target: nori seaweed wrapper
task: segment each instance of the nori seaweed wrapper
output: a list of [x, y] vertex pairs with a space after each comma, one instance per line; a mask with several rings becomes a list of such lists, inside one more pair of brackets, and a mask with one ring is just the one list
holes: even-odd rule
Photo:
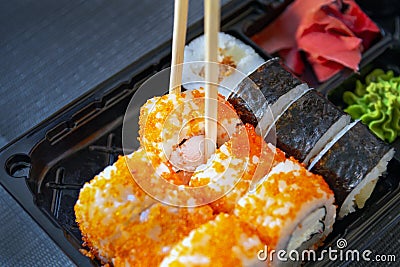
[[374, 167], [376, 167], [382, 158], [390, 149], [388, 145], [374, 136], [365, 125], [358, 122], [335, 143], [327, 152], [315, 165], [311, 171], [323, 176], [335, 194], [336, 204], [341, 206], [348, 195], [364, 178]]
[[294, 157], [300, 161], [303, 161], [318, 141], [339, 118], [345, 113], [335, 106], [321, 94], [313, 90], [311, 90], [304, 95], [290, 106], [281, 116], [275, 124], [277, 140], [277, 147], [278, 147], [289, 155]]
[[[249, 75], [249, 77], [259, 88], [265, 98], [261, 99], [254, 94], [249, 96], [253, 90], [248, 90], [249, 83], [245, 81], [239, 84], [234, 93], [228, 97], [228, 101], [233, 105], [239, 116], [244, 123], [249, 123], [256, 127], [258, 121], [262, 116], [268, 105], [271, 105], [277, 101], [279, 97], [289, 92], [290, 90], [303, 83], [303, 82], [291, 73], [281, 62], [279, 58], [274, 58], [269, 60], [262, 65]], [[258, 113], [254, 114], [249, 107], [259, 107], [256, 109], [252, 108]]]

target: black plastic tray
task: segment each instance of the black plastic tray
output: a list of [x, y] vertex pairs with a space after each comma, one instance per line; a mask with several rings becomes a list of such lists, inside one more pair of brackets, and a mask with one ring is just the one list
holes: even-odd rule
[[[169, 66], [171, 46], [170, 42], [159, 45], [158, 49], [145, 55], [139, 60], [92, 90], [28, 132], [0, 150], [0, 182], [5, 188], [21, 205], [69, 257], [79, 266], [99, 265], [98, 261], [92, 261], [78, 252], [82, 247], [81, 235], [75, 221], [73, 208], [78, 196], [80, 188], [108, 165], [114, 162], [119, 154], [122, 154], [121, 143], [121, 136], [122, 120], [129, 102], [139, 86], [149, 77]], [[242, 23], [255, 12], [260, 12], [262, 6], [255, 1], [234, 0], [222, 7], [221, 22], [222, 30], [231, 34], [252, 46], [251, 40], [240, 31]], [[202, 21], [189, 26], [187, 37], [188, 42], [203, 33], [203, 26]], [[258, 47], [254, 46], [258, 53], [269, 59]]]
[[[79, 252], [82, 243], [80, 233], [75, 222], [73, 207], [78, 197], [80, 188], [108, 165], [114, 162], [119, 154], [123, 153], [121, 143], [121, 130], [123, 117], [130, 100], [142, 82], [152, 75], [168, 66], [170, 61], [170, 43], [160, 44], [158, 49], [146, 55], [141, 59], [94, 89], [24, 135], [5, 147], [0, 152], [0, 182], [7, 190], [77, 265], [82, 266], [98, 265], [98, 262], [89, 260]], [[335, 223], [334, 230], [324, 246], [333, 246], [338, 238], [345, 237], [349, 243], [360, 248], [366, 245], [372, 237], [360, 240], [361, 235], [366, 237], [370, 229], [383, 231], [382, 225], [399, 223], [400, 200], [399, 183], [396, 174], [400, 173], [400, 164], [396, 159], [389, 163], [388, 174], [380, 180], [371, 198], [367, 203], [366, 207]], [[266, 59], [270, 58], [248, 38], [254, 30], [260, 16], [271, 16], [271, 19], [283, 9], [282, 5], [271, 5], [265, 6], [264, 1], [248, 1], [234, 0], [222, 8], [222, 30], [235, 36], [256, 49]], [[387, 35], [377, 43], [375, 50], [370, 49], [372, 55], [363, 57], [365, 64], [369, 63], [390, 45], [392, 39]], [[203, 33], [202, 22], [189, 27], [188, 41]], [[331, 83], [318, 89], [324, 91], [328, 87]], [[138, 129], [132, 129], [132, 134], [136, 133]]]

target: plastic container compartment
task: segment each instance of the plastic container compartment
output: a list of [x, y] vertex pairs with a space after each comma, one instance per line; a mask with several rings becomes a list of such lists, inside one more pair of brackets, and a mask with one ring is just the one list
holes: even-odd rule
[[[381, 69], [385, 71], [392, 70], [396, 76], [400, 76], [400, 49], [398, 41], [393, 41], [389, 47], [381, 53], [373, 60], [367, 64], [361, 69], [359, 73], [354, 73], [344, 81], [337, 87], [327, 91], [327, 96], [334, 104], [342, 109], [346, 108], [347, 106], [344, 102], [342, 96], [345, 91], [354, 91], [356, 82], [358, 80], [364, 82], [367, 75], [371, 72], [376, 69]], [[391, 144], [396, 150], [395, 158], [400, 161], [400, 139], [399, 137]]]
[[[122, 152], [121, 137], [122, 120], [130, 99], [144, 80], [169, 65], [170, 59], [170, 46], [163, 44], [157, 50], [150, 53], [78, 100], [66, 107], [44, 122], [0, 151], [0, 182], [74, 262], [79, 266], [99, 265], [99, 262], [90, 260], [79, 252], [82, 247], [81, 234], [76, 224], [73, 208], [78, 197], [80, 188], [108, 165], [114, 162]], [[397, 176], [400, 172], [399, 160], [392, 160], [389, 165], [387, 175], [380, 180], [372, 196], [364, 208], [335, 223], [334, 232], [329, 236], [321, 250], [330, 247], [334, 248], [339, 238], [346, 238], [350, 248], [366, 249], [378, 237], [383, 237], [390, 227], [394, 227], [400, 220], [400, 190]], [[266, 54], [250, 40], [251, 33], [274, 19], [290, 1], [251, 1], [233, 0], [222, 9], [222, 30], [235, 36], [251, 46], [267, 60], [270, 56]], [[390, 45], [391, 36], [385, 36], [363, 58], [366, 66]], [[330, 92], [336, 83], [340, 83], [349, 76], [342, 75], [320, 87], [321, 91]], [[188, 41], [203, 33], [202, 22], [192, 26], [188, 32]], [[332, 262], [326, 261], [309, 263], [320, 265], [345, 265], [347, 262]], [[137, 129], [132, 129], [132, 135], [137, 134]]]
[[[260, 14], [259, 16], [252, 19], [253, 23], [250, 23], [243, 29], [245, 34], [250, 38], [265, 28], [279, 16], [294, 0], [259, 0], [260, 3], [264, 5], [265, 13]], [[304, 73], [299, 78], [307, 82], [310, 86], [318, 89], [323, 92], [339, 85], [346, 77], [350, 76], [354, 72], [348, 68], [344, 68], [328, 80], [322, 83], [318, 81], [308, 62], [304, 62], [305, 66]], [[377, 24], [381, 31], [380, 36], [374, 39], [370, 48], [363, 52], [361, 61], [359, 65], [361, 68], [377, 54], [377, 51], [382, 51], [387, 47], [391, 39], [391, 35], [386, 32], [381, 24], [377, 22]], [[267, 52], [261, 48], [265, 53]], [[273, 56], [279, 56], [274, 54], [273, 54]]]
[[[344, 220], [336, 222], [334, 227], [337, 237], [331, 235], [327, 241], [327, 246], [334, 246], [338, 238], [345, 238], [349, 243], [348, 249], [357, 249], [361, 251], [368, 249], [372, 250], [377, 249], [383, 254], [397, 252], [400, 245], [400, 236], [397, 230], [400, 223], [400, 187], [399, 183], [400, 167], [400, 138], [398, 137], [391, 145], [396, 151], [394, 158], [389, 162], [388, 169], [385, 175], [380, 178], [374, 191], [371, 197], [367, 202], [365, 207], [346, 217]], [[328, 98], [337, 106], [342, 109], [347, 106], [343, 101], [342, 96], [345, 91], [354, 91], [356, 80], [364, 81], [365, 76], [375, 69], [378, 68], [385, 70], [393, 70], [396, 75], [400, 75], [400, 47], [397, 38], [394, 38], [384, 50], [375, 51], [374, 59], [363, 65], [359, 73], [353, 73], [342, 82], [339, 86], [325, 90]]]

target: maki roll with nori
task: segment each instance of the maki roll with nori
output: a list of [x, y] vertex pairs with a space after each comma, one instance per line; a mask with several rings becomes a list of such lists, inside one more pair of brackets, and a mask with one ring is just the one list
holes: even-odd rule
[[[258, 69], [248, 76], [260, 89], [270, 104], [275, 103], [278, 99], [278, 98], [287, 93], [295, 87], [303, 83], [303, 82], [294, 76], [281, 62], [277, 57], [273, 59], [269, 60], [258, 68]], [[239, 88], [243, 90], [245, 88]]]
[[326, 144], [341, 130], [350, 122], [350, 117], [336, 107], [322, 95], [315, 91], [311, 90], [305, 94], [295, 102], [291, 104], [285, 112], [280, 116], [275, 125], [276, 129], [277, 146], [289, 155], [294, 157], [307, 165], [310, 159], [323, 149]]
[[328, 144], [328, 147], [322, 151], [310, 165], [312, 172], [322, 175], [335, 193], [336, 204], [340, 207], [339, 213], [339, 217], [343, 217], [350, 213], [355, 211], [355, 206], [362, 208], [374, 189], [378, 179], [386, 170], [387, 165], [394, 155], [394, 150], [384, 142], [378, 139], [363, 125], [359, 122], [354, 122], [352, 127], [348, 127], [347, 132], [337, 134], [342, 136]]
[[[272, 112], [272, 116], [275, 117], [282, 113], [288, 105], [304, 93], [309, 87], [296, 77], [282, 65], [278, 58], [275, 58], [268, 61], [256, 69], [249, 77], [259, 89], [264, 96], [262, 100], [249, 94], [255, 90], [249, 90], [249, 84], [246, 80], [240, 84], [236, 90], [228, 97], [228, 101], [233, 105], [239, 116], [244, 123], [249, 123], [256, 126], [262, 118], [269, 106]], [[254, 106], [258, 107], [255, 115], [249, 107]], [[274, 121], [268, 121], [264, 126], [266, 127]], [[254, 102], [261, 102], [259, 103], [252, 103]]]

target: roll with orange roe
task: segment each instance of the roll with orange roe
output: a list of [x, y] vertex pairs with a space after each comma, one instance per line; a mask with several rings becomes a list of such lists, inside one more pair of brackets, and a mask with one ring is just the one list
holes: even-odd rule
[[259, 250], [263, 249], [264, 246], [255, 231], [251, 229], [248, 225], [232, 215], [221, 213], [214, 219], [194, 230], [185, 238], [171, 249], [170, 253], [161, 263], [160, 267], [188, 267], [223, 266], [265, 266], [265, 263], [258, 260], [257, 255]]
[[[76, 219], [85, 245], [90, 249], [88, 256], [96, 257], [104, 262], [109, 262], [114, 256], [119, 247], [123, 245], [129, 237], [124, 232], [130, 227], [131, 223], [139, 221], [140, 213], [155, 203], [155, 200], [149, 196], [135, 183], [127, 166], [126, 162], [127, 158], [141, 162], [140, 158], [141, 150], [126, 157], [120, 157], [113, 165], [106, 168], [89, 182], [84, 185], [80, 192], [78, 200], [74, 207]], [[145, 171], [149, 170], [150, 166], [144, 160], [140, 167]]]
[[[295, 159], [291, 158], [283, 162], [278, 164], [273, 168], [253, 194], [247, 194], [240, 199], [235, 207], [234, 214], [243, 221], [254, 227], [263, 243], [267, 245], [268, 249], [278, 251], [283, 249], [286, 253], [286, 258], [289, 262], [293, 260], [298, 264], [297, 260], [301, 260], [301, 257], [297, 257], [296, 251], [301, 255], [302, 251], [306, 249], [316, 249], [331, 231], [335, 220], [336, 212], [336, 207], [334, 204], [334, 194], [321, 176], [313, 174], [305, 169], [303, 165], [299, 164]], [[273, 265], [278, 264], [279, 259], [273, 258], [268, 258]], [[290, 254], [293, 258], [287, 258]]]
[[129, 231], [123, 233], [129, 237], [123, 245], [118, 249], [112, 262], [114, 267], [123, 266], [158, 266], [166, 255], [168, 255], [171, 249], [194, 229], [196, 229], [205, 223], [211, 220], [214, 216], [211, 208], [207, 206], [192, 208], [185, 208], [173, 207], [158, 203], [143, 211], [140, 215], [139, 221], [130, 224]]
[[238, 131], [232, 135], [231, 139], [222, 145], [208, 161], [204, 168], [201, 167], [197, 168], [190, 180], [189, 186], [193, 187], [197, 187], [201, 186], [208, 187], [209, 194], [217, 194], [222, 191], [220, 198], [210, 203], [216, 213], [222, 212], [231, 213], [240, 197], [247, 193], [252, 185], [268, 174], [272, 167], [285, 160], [285, 155], [282, 151], [267, 143], [255, 131], [254, 127], [249, 124], [239, 126]]
[[[150, 99], [141, 107], [139, 121], [139, 139], [141, 146], [146, 152], [157, 173], [172, 183], [179, 185], [187, 185], [190, 177], [197, 167], [205, 162], [204, 155], [200, 146], [203, 146], [205, 131], [205, 94], [203, 89], [199, 89], [178, 93], [172, 93]], [[217, 101], [218, 112], [217, 135], [217, 147], [219, 147], [227, 141], [237, 129], [237, 125], [242, 124], [232, 105], [225, 101], [223, 97], [219, 95]]]
[[[224, 100], [222, 96], [218, 96], [218, 120], [216, 152], [209, 158], [204, 158], [205, 106], [205, 96], [203, 88], [179, 93], [174, 93], [150, 99], [142, 106], [139, 121], [139, 136], [140, 143], [155, 171], [158, 175], [170, 183], [180, 186], [177, 190], [167, 190], [160, 195], [160, 191], [172, 185], [164, 183], [161, 187], [147, 179], [138, 182], [159, 200], [174, 205], [186, 205], [193, 206], [211, 203], [215, 212], [232, 212], [235, 204], [239, 198], [245, 194], [253, 182], [258, 180], [267, 174], [271, 167], [285, 159], [283, 152], [268, 144], [257, 134], [253, 126], [243, 124], [231, 104]], [[184, 197], [190, 190], [192, 198], [188, 197], [185, 203], [173, 201], [175, 199]]]
[[[149, 162], [144, 151], [141, 149], [127, 156], [121, 156], [113, 165], [108, 167], [83, 187], [80, 192], [79, 198], [74, 208], [77, 222], [85, 245], [89, 250], [83, 253], [92, 258], [97, 258], [104, 264], [111, 264], [115, 266], [125, 266], [129, 264], [133, 266], [156, 266], [168, 252], [173, 245], [185, 237], [193, 229], [214, 218], [213, 211], [209, 206], [205, 206], [193, 208], [177, 208], [158, 203], [153, 197], [149, 195], [138, 185], [133, 177], [137, 179], [146, 179], [154, 184], [158, 181], [153, 168]], [[180, 195], [175, 192], [168, 192], [172, 195]]]

